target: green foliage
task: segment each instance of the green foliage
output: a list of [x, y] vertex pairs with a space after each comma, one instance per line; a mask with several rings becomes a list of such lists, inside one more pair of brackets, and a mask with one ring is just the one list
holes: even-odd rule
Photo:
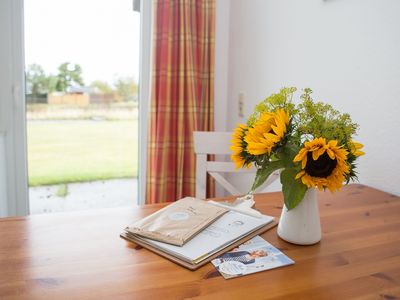
[[46, 75], [43, 69], [39, 64], [33, 64], [28, 66], [26, 73], [27, 93], [32, 95], [36, 97], [43, 94], [47, 94], [51, 92], [55, 91], [56, 79], [53, 75]]
[[249, 118], [247, 124], [249, 126], [253, 125], [262, 113], [267, 112], [271, 112], [281, 108], [285, 109], [288, 113], [293, 114], [295, 110], [295, 106], [292, 101], [293, 96], [297, 89], [293, 87], [283, 88], [277, 94], [273, 94], [265, 99], [255, 106], [254, 112]]
[[304, 197], [305, 193], [308, 188], [298, 180], [294, 179], [298, 171], [294, 168], [287, 168], [282, 171], [280, 176], [282, 187], [282, 191], [284, 195], [284, 201], [286, 206], [288, 210], [292, 209], [298, 205]]
[[120, 101], [133, 101], [137, 100], [138, 86], [133, 77], [122, 77], [120, 78], [119, 78], [115, 81], [114, 85], [116, 89], [117, 95]]
[[[347, 157], [347, 162], [350, 167], [350, 171], [348, 175], [347, 173], [346, 181], [347, 185], [350, 181], [357, 181], [358, 179], [356, 169], [356, 164], [355, 162], [357, 158], [352, 152], [349, 152], [348, 156]], [[347, 144], [345, 148], [350, 149], [350, 145]]]
[[84, 84], [82, 77], [82, 68], [77, 64], [74, 65], [67, 62], [60, 65], [58, 69], [58, 74], [55, 76], [51, 74], [46, 75], [43, 69], [40, 65], [36, 64], [29, 65], [26, 72], [27, 94], [31, 94], [35, 97], [39, 95], [46, 94], [56, 91], [65, 92], [72, 86], [83, 86]]
[[264, 165], [266, 166], [262, 168], [258, 168], [256, 175], [251, 191], [253, 191], [262, 185], [273, 172], [280, 169], [284, 167], [283, 162], [278, 160], [276, 161], [272, 161]]
[[62, 92], [67, 92], [69, 87], [76, 86], [83, 86], [84, 84], [82, 77], [82, 69], [80, 65], [78, 64], [72, 64], [68, 62], [65, 62], [59, 66], [58, 71], [56, 87], [56, 90]]
[[358, 125], [352, 121], [349, 114], [342, 114], [338, 111], [334, 109], [331, 105], [320, 102], [314, 102], [311, 97], [312, 89], [304, 89], [304, 92], [301, 96], [302, 102], [298, 106], [298, 111], [296, 120], [297, 124], [296, 135], [299, 141], [303, 136], [307, 136], [311, 139], [319, 137], [323, 137], [329, 140], [338, 140], [338, 144], [346, 144], [349, 140], [356, 132], [358, 128]]
[[101, 93], [113, 93], [113, 89], [107, 82], [99, 80], [95, 80], [97, 81], [92, 82], [90, 86], [95, 89], [99, 91]]

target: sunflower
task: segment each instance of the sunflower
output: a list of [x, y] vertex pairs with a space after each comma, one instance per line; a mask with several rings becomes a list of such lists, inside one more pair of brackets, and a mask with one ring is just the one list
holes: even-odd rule
[[346, 175], [350, 172], [350, 168], [346, 162], [349, 152], [337, 145], [337, 140], [331, 140], [327, 144], [325, 138], [317, 138], [311, 141], [305, 142], [304, 146], [295, 157], [293, 161], [296, 162], [301, 162], [301, 171], [296, 175], [296, 179], [301, 178], [302, 183], [309, 187], [317, 187], [321, 190], [327, 188], [332, 192], [333, 192], [341, 188], [346, 178]]
[[249, 128], [245, 138], [245, 140], [247, 143], [247, 152], [253, 155], [270, 154], [272, 149], [282, 140], [286, 133], [289, 122], [289, 117], [287, 113], [282, 109], [280, 109], [275, 112], [265, 112], [261, 114], [259, 119], [255, 123], [252, 128]]
[[247, 125], [242, 124], [238, 124], [238, 126], [235, 130], [233, 134], [233, 139], [231, 140], [232, 146], [229, 148], [231, 149], [233, 153], [231, 156], [232, 161], [235, 163], [236, 168], [240, 168], [244, 166], [248, 169], [251, 165], [251, 162], [246, 162], [246, 150], [245, 152], [246, 144], [244, 138], [248, 129]]
[[351, 139], [349, 144], [350, 148], [350, 151], [353, 155], [357, 157], [361, 156], [365, 154], [366, 153], [360, 150], [360, 149], [364, 147], [363, 144], [356, 142], [352, 140]]

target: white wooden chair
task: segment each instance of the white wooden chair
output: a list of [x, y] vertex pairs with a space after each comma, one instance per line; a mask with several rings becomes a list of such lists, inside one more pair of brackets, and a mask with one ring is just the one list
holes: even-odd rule
[[[232, 132], [203, 132], [197, 131], [193, 133], [194, 141], [194, 148], [196, 155], [196, 198], [205, 199], [206, 197], [206, 193], [207, 173], [211, 175], [222, 187], [232, 195], [242, 195], [240, 191], [221, 175], [221, 173], [255, 173], [256, 169], [254, 166], [248, 169], [235, 169], [234, 163], [230, 161], [207, 161], [207, 154], [224, 155], [230, 155], [231, 153], [230, 147], [232, 136]], [[274, 172], [258, 190], [264, 189], [279, 177], [279, 172]]]

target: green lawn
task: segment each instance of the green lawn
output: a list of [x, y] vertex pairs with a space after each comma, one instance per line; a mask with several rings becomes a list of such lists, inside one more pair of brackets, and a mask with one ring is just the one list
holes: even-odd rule
[[137, 120], [130, 121], [28, 121], [28, 157], [29, 185], [32, 186], [96, 180], [118, 178], [133, 177], [137, 176], [138, 162], [138, 127]]

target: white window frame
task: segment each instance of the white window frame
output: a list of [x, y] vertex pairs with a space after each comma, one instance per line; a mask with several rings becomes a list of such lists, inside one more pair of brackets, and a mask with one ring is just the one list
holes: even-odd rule
[[6, 191], [3, 193], [4, 197], [0, 197], [0, 216], [21, 216], [29, 214], [27, 171], [26, 138], [25, 88], [24, 57], [24, 34], [23, 11], [23, 0], [2, 0], [0, 6], [1, 13], [0, 38], [2, 42], [0, 52], [0, 62], [2, 66], [0, 69], [0, 133], [2, 136], [2, 156], [0, 160], [4, 160], [3, 167], [5, 171], [5, 176], [0, 176], [0, 186], [5, 186]]
[[152, 8], [152, 1], [146, 0], [142, 0], [140, 6], [141, 7], [140, 18], [141, 22], [140, 45], [140, 53], [139, 100], [139, 164], [138, 168], [139, 188], [139, 196], [137, 204], [141, 205], [145, 204], [146, 194], [147, 155], [148, 134], [150, 105], [151, 87], [151, 74], [150, 69], [152, 57], [152, 21], [153, 17]]

